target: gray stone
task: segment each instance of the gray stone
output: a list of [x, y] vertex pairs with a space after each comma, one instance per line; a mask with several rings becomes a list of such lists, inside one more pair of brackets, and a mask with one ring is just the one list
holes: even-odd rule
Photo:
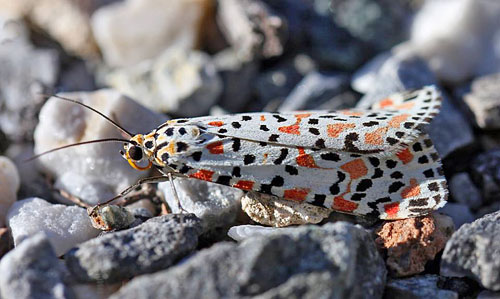
[[228, 42], [235, 51], [242, 62], [247, 62], [264, 58], [269, 58], [279, 56], [283, 53], [286, 33], [286, 21], [276, 14], [261, 0], [218, 0], [217, 18], [218, 24], [223, 34]]
[[500, 297], [500, 292], [494, 292], [486, 290], [484, 290], [478, 294], [477, 299], [499, 299]]
[[[433, 84], [437, 86], [437, 81], [425, 62], [416, 56], [408, 46], [404, 45], [393, 51], [390, 57], [375, 67], [372, 71], [376, 73], [376, 79], [373, 83], [371, 88], [360, 101], [357, 106], [359, 108], [367, 108], [376, 102], [394, 93], [401, 92], [410, 89], [420, 88], [424, 86]], [[464, 117], [460, 112], [451, 102], [445, 94], [441, 90], [443, 97], [441, 111], [433, 120], [428, 130], [434, 145], [443, 159], [453, 152], [457, 151], [471, 145], [474, 140], [472, 129]]]
[[342, 222], [322, 226], [305, 226], [283, 229], [274, 234], [250, 238], [237, 245], [233, 243], [220, 243], [200, 252], [180, 265], [166, 271], [135, 278], [110, 298], [217, 298], [221, 297], [232, 298], [254, 297], [265, 298], [287, 298], [291, 297], [312, 298], [381, 298], [385, 283], [386, 271], [384, 263], [376, 249], [370, 234], [360, 227]]
[[454, 175], [449, 181], [449, 188], [452, 198], [459, 203], [467, 205], [470, 209], [478, 209], [482, 204], [482, 198], [479, 190], [474, 184], [471, 179], [468, 173], [464, 172]]
[[195, 249], [198, 243], [198, 236], [201, 230], [199, 219], [191, 214], [172, 214], [153, 218], [138, 226], [127, 230], [108, 234], [81, 244], [69, 252], [65, 257], [68, 268], [77, 280], [83, 282], [103, 282], [110, 283], [132, 278], [137, 275], [155, 272], [170, 266]]
[[439, 209], [438, 212], [443, 213], [451, 217], [456, 228], [460, 227], [464, 224], [474, 222], [475, 218], [468, 206], [464, 204], [448, 202], [445, 206]]
[[500, 191], [500, 149], [495, 149], [479, 154], [473, 161], [471, 165], [471, 174], [475, 181], [479, 183], [481, 190], [485, 200], [488, 201], [488, 200], [495, 201]]
[[2, 299], [19, 298], [75, 298], [71, 290], [64, 285], [63, 280], [64, 269], [58, 260], [48, 240], [43, 233], [39, 233], [25, 240], [14, 249], [4, 256], [0, 262], [0, 294]]
[[470, 224], [466, 224], [456, 231], [446, 245], [442, 256], [441, 265], [441, 275], [448, 276], [456, 276], [460, 277], [465, 276], [469, 277], [477, 281], [484, 287], [490, 290], [496, 291], [500, 291], [500, 239], [497, 234], [500, 230], [500, 211], [487, 215]]
[[471, 91], [464, 96], [464, 101], [472, 113], [477, 126], [482, 129], [500, 129], [500, 73], [477, 78], [471, 83]]
[[[239, 189], [200, 180], [185, 178], [177, 178], [173, 181], [177, 192], [182, 209], [188, 213], [192, 213], [202, 220], [203, 231], [205, 232], [221, 228], [226, 228], [234, 224], [237, 215], [241, 208], [240, 202], [244, 192]], [[165, 199], [173, 213], [181, 213], [179, 205], [174, 196], [170, 182], [163, 182], [158, 185], [159, 190], [163, 193]]]
[[384, 295], [384, 298], [419, 299], [437, 298], [444, 299], [458, 299], [459, 295], [454, 291], [442, 289], [438, 287], [439, 276], [435, 275], [423, 275], [402, 279], [391, 279], [387, 282]]
[[348, 78], [345, 74], [335, 73], [329, 73], [313, 71], [305, 76], [296, 86], [280, 106], [278, 111], [286, 111], [309, 110], [316, 109], [320, 106], [347, 89], [348, 85]]

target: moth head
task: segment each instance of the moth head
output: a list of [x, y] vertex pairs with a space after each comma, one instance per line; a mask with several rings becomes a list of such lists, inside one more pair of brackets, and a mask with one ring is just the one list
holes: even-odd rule
[[120, 153], [124, 159], [128, 160], [127, 161], [134, 169], [143, 171], [151, 168], [152, 164], [152, 156], [149, 150], [145, 147], [144, 143], [145, 139], [142, 134], [137, 134], [130, 139], [130, 142], [124, 144], [124, 150], [120, 151]]

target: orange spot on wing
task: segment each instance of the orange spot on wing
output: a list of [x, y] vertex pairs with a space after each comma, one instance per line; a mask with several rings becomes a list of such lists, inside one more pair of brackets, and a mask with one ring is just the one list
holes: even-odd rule
[[379, 106], [382, 108], [390, 106], [394, 105], [393, 104], [393, 100], [391, 98], [388, 98], [384, 99], [379, 102]]
[[333, 208], [337, 210], [347, 212], [351, 212], [355, 210], [358, 206], [358, 204], [344, 199], [342, 196], [338, 196], [334, 198], [334, 201]]
[[213, 171], [205, 170], [202, 169], [193, 174], [189, 175], [189, 177], [194, 178], [195, 178], [206, 181], [212, 181], [212, 177], [214, 173]]
[[379, 145], [383, 144], [384, 141], [383, 138], [386, 133], [388, 129], [387, 127], [381, 127], [383, 128], [379, 128], [372, 132], [369, 132], [365, 133], [365, 143], [368, 144], [375, 145]]
[[261, 121], [265, 121], [266, 119], [265, 115], [261, 115], [260, 118]]
[[342, 114], [348, 116], [362, 116], [364, 113], [363, 112], [347, 110], [340, 110], [342, 111], [338, 111]]
[[283, 197], [287, 199], [295, 200], [296, 201], [303, 201], [305, 200], [307, 195], [310, 191], [310, 189], [306, 188], [296, 188], [292, 189], [289, 189], [284, 191], [284, 193]]
[[399, 210], [399, 202], [395, 202], [393, 203], [385, 204], [384, 207], [384, 209], [388, 216], [387, 218], [389, 219], [394, 218], [396, 217]]
[[176, 153], [175, 148], [175, 143], [173, 142], [169, 142], [169, 143], [166, 148], [166, 150], [170, 155], [174, 155]]
[[224, 122], [220, 121], [211, 121], [213, 122], [209, 122], [208, 125], [213, 126], [219, 127], [224, 125]]
[[279, 127], [278, 130], [284, 133], [298, 135], [300, 135], [299, 129], [299, 125], [295, 124], [294, 125]]
[[408, 110], [414, 107], [415, 105], [415, 101], [408, 101], [410, 102], [406, 102], [395, 106], [395, 109]]
[[335, 138], [337, 138], [344, 130], [349, 129], [355, 128], [357, 126], [353, 123], [340, 123], [336, 124], [331, 124], [327, 125], [327, 132], [328, 136]]
[[311, 168], [319, 168], [315, 162], [313, 157], [310, 155], [305, 153], [304, 149], [302, 148], [298, 148], [299, 152], [299, 155], [296, 157], [296, 161], [299, 166]]
[[253, 181], [243, 180], [241, 180], [234, 184], [233, 187], [244, 190], [252, 190], [254, 183]]
[[401, 194], [402, 198], [408, 198], [418, 196], [420, 193], [420, 187], [417, 183], [417, 180], [413, 178], [411, 179], [410, 180], [410, 186], [407, 187], [402, 190]]
[[309, 117], [311, 114], [312, 113], [302, 113], [294, 115], [297, 119], [300, 119]]
[[407, 148], [402, 151], [396, 154], [399, 160], [400, 160], [404, 163], [402, 164], [406, 164], [410, 162], [411, 162], [414, 156], [413, 155], [408, 148]]
[[223, 154], [224, 152], [223, 144], [222, 141], [216, 141], [218, 142], [214, 142], [207, 145], [206, 147], [212, 155], [213, 154]]
[[362, 159], [356, 159], [354, 160], [344, 164], [340, 167], [343, 170], [349, 173], [351, 180], [353, 180], [364, 176], [367, 174], [368, 170], [365, 164]]
[[410, 115], [408, 114], [403, 114], [401, 115], [397, 115], [392, 118], [389, 122], [389, 126], [395, 128], [396, 128], [400, 127], [402, 122], [406, 120]]

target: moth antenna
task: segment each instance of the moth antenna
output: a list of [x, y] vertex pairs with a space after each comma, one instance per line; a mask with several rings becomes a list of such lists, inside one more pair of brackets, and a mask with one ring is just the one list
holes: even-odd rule
[[24, 162], [28, 162], [36, 159], [44, 155], [60, 150], [72, 147], [83, 145], [96, 143], [115, 142], [122, 142], [134, 144], [134, 143], [126, 139], [114, 138], [107, 138], [103, 139], [100, 139], [75, 143], [63, 146], [49, 150], [39, 154], [33, 156], [23, 161]]
[[121, 131], [130, 137], [130, 138], [134, 136], [134, 135], [121, 126], [116, 122], [99, 111], [85, 104], [75, 100], [63, 97], [56, 95], [52, 95], [42, 94], [43, 96], [48, 98], [53, 97], [76, 104], [77, 104], [86, 108], [96, 113], [105, 119]]

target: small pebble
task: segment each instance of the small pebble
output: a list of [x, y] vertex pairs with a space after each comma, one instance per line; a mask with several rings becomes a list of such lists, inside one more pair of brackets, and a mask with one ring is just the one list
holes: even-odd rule
[[474, 184], [471, 179], [468, 173], [463, 172], [454, 175], [449, 181], [449, 188], [452, 198], [459, 203], [464, 204], [473, 209], [478, 209], [482, 204], [482, 197], [480, 192], [478, 188]]
[[228, 236], [237, 241], [242, 241], [248, 238], [258, 236], [263, 236], [268, 235], [275, 232], [279, 232], [280, 228], [260, 226], [261, 225], [237, 225], [239, 226], [234, 226], [230, 228], [228, 232]]
[[51, 204], [44, 200], [39, 198], [30, 198], [18, 201], [10, 209], [7, 216], [8, 225], [12, 233], [15, 245], [17, 246], [27, 238], [40, 232], [44, 232], [49, 240], [57, 256], [63, 255], [71, 248], [80, 243], [93, 238], [98, 235], [99, 231], [93, 228], [89, 218], [85, 209], [74, 206], [68, 206], [56, 204]]
[[465, 94], [463, 99], [465, 103], [469, 108], [474, 116], [473, 120], [479, 128], [489, 130], [496, 130], [500, 129], [500, 72], [492, 75], [476, 78], [471, 85], [471, 90], [469, 93]]
[[0, 228], [5, 226], [6, 215], [8, 210], [11, 206], [17, 199], [17, 192], [20, 186], [20, 179], [18, 171], [15, 165], [9, 158], [0, 155]]

